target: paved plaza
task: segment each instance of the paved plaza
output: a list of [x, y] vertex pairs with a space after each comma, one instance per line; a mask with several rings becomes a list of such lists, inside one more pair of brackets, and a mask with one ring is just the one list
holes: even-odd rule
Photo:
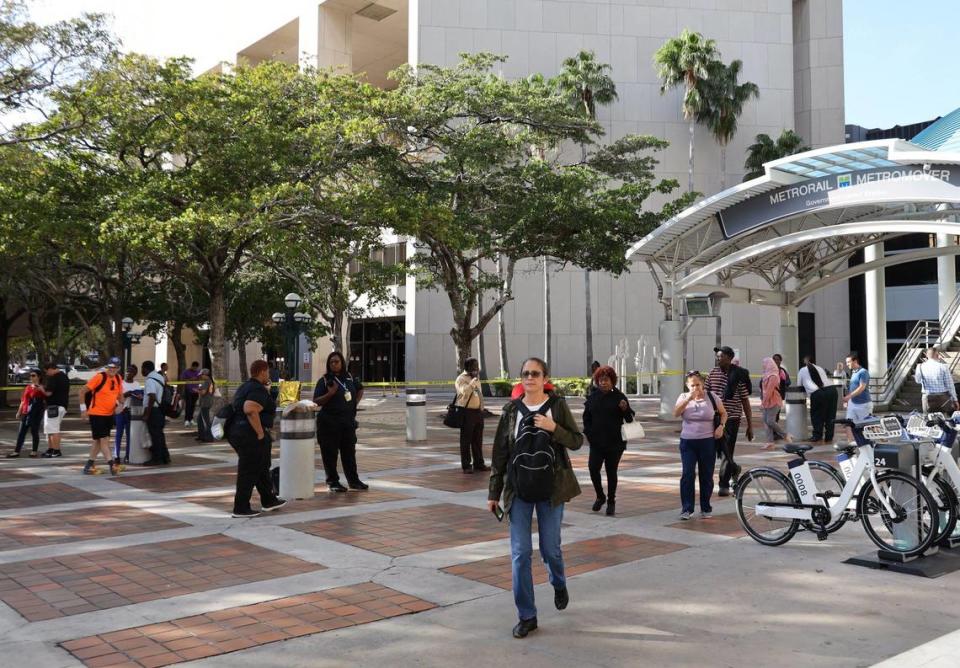
[[[508, 530], [485, 509], [487, 476], [461, 474], [455, 432], [440, 426], [441, 396], [432, 394], [427, 443], [406, 443], [402, 400], [372, 392], [361, 405], [358, 462], [369, 492], [327, 493], [317, 453], [318, 485], [314, 499], [292, 502], [280, 512], [247, 520], [229, 518], [236, 458], [227, 444], [201, 444], [177, 424], [169, 429], [173, 466], [161, 469], [131, 467], [118, 477], [80, 475], [88, 444], [83, 422], [68, 418], [63, 459], [0, 459], [0, 653], [28, 666], [346, 666], [570, 666], [870, 666], [954, 631], [960, 622], [959, 573], [932, 580], [846, 565], [843, 560], [873, 549], [858, 523], [850, 523], [825, 543], [804, 532], [783, 548], [765, 548], [743, 535], [729, 499], [716, 499], [713, 519], [679, 522], [677, 425], [655, 419], [656, 400], [634, 400], [649, 438], [629, 447], [622, 464], [616, 519], [590, 512], [593, 496], [586, 470], [586, 449], [572, 456], [584, 493], [566, 506], [563, 536], [571, 605], [557, 613], [542, 564], [535, 558], [540, 629], [522, 642], [509, 636], [516, 615], [511, 593]], [[744, 468], [765, 462], [784, 467], [787, 455], [740, 442]], [[890, 665], [951, 665], [930, 647], [892, 661]], [[0, 452], [8, 452], [16, 425], [7, 412], [0, 428]], [[496, 423], [490, 419], [485, 435], [487, 460]], [[833, 454], [822, 447], [813, 452], [826, 460]], [[582, 401], [570, 400], [578, 419]]]

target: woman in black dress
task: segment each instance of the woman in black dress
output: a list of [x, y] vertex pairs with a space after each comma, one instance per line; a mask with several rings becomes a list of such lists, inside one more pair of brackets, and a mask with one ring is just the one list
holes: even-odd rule
[[[595, 513], [607, 504], [607, 516], [615, 516], [615, 505], [617, 482], [617, 469], [627, 443], [622, 439], [621, 429], [624, 422], [632, 422], [634, 414], [625, 395], [616, 388], [617, 376], [615, 370], [609, 366], [600, 366], [594, 374], [593, 381], [598, 389], [588, 396], [583, 414], [584, 432], [589, 441], [590, 447], [588, 466], [592, 482], [596, 492], [596, 500], [592, 508]], [[606, 470], [608, 492], [604, 494], [601, 477], [601, 467]]]
[[363, 385], [348, 372], [345, 359], [340, 352], [334, 351], [327, 358], [326, 373], [316, 384], [313, 400], [321, 409], [317, 417], [317, 435], [329, 490], [336, 492], [347, 492], [346, 488], [341, 484], [337, 468], [337, 460], [339, 456], [347, 483], [351, 489], [364, 490], [369, 487], [358, 476], [356, 458], [356, 418], [357, 406], [363, 395]]

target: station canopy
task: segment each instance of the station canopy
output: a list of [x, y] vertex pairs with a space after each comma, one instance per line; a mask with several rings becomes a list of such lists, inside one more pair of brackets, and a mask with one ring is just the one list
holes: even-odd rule
[[952, 244], [897, 253], [851, 267], [848, 262], [857, 251], [879, 242], [912, 233], [960, 235], [960, 150], [939, 125], [956, 114], [951, 114], [929, 128], [927, 145], [896, 139], [852, 143], [812, 150], [767, 163], [764, 175], [697, 202], [630, 247], [627, 258], [647, 264], [673, 297], [722, 290], [733, 302], [796, 306], [813, 293], [829, 285], [873, 269], [934, 257], [960, 253], [960, 246]]

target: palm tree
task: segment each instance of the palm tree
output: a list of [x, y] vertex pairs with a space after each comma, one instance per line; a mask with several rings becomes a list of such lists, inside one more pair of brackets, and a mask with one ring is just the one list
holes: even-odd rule
[[792, 130], [785, 128], [775, 142], [768, 134], [757, 134], [755, 143], [748, 147], [744, 167], [747, 171], [744, 177], [744, 181], [763, 176], [765, 172], [764, 164], [780, 158], [810, 150], [810, 146], [805, 146], [802, 138]]
[[709, 78], [711, 65], [720, 58], [714, 40], [705, 38], [702, 34], [684, 29], [680, 36], [667, 40], [654, 55], [654, 60], [661, 83], [660, 91], [662, 95], [671, 89], [682, 86], [685, 90], [681, 109], [685, 118], [689, 122], [688, 192], [694, 192], [694, 141], [697, 116], [705, 107], [704, 91], [700, 81]]
[[701, 81], [705, 86], [704, 96], [706, 100], [706, 108], [698, 114], [697, 121], [707, 125], [720, 147], [720, 190], [725, 190], [726, 174], [726, 147], [738, 130], [738, 117], [742, 114], [744, 106], [752, 98], [759, 97], [759, 87], [751, 82], [738, 83], [740, 73], [743, 65], [741, 60], [733, 60], [728, 67], [719, 61], [712, 62], [708, 79]]
[[[572, 107], [580, 110], [583, 115], [595, 122], [597, 105], [607, 105], [618, 99], [615, 83], [608, 73], [611, 69], [608, 64], [597, 62], [594, 52], [583, 50], [578, 53], [576, 57], [566, 58], [563, 62], [561, 70], [556, 80], [559, 89], [568, 99]], [[592, 312], [590, 280], [590, 271], [584, 270], [586, 333], [586, 363], [584, 368], [588, 369], [593, 359]], [[581, 144], [582, 161], [586, 162], [587, 156], [586, 144]], [[545, 282], [549, 280], [547, 264], [544, 270]], [[546, 311], [549, 315], [549, 304]]]

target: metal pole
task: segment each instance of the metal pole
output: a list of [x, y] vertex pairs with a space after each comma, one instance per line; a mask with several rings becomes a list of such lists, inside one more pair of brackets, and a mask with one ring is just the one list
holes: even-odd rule
[[294, 309], [287, 308], [284, 321], [285, 352], [287, 369], [286, 369], [288, 378], [294, 380], [298, 379], [293, 338], [295, 333]]

